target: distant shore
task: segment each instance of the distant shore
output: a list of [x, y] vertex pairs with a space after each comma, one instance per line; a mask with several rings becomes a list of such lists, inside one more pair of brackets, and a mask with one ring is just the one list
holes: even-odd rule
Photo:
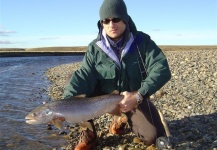
[[75, 55], [83, 55], [85, 52], [87, 48], [88, 47], [82, 46], [78, 47], [50, 47], [32, 48], [25, 48], [27, 49], [21, 48], [0, 48], [0, 57], [19, 57], [26, 56], [24, 57], [31, 56], [58, 56]]
[[[79, 46], [77, 47], [50, 47], [32, 48], [0, 48], [0, 57], [14, 57], [31, 56], [56, 56], [75, 55], [82, 55], [86, 52], [87, 48], [87, 46]], [[199, 45], [195, 46], [175, 45], [160, 45], [159, 47], [164, 51], [182, 51], [201, 50], [215, 50], [217, 49], [217, 45]]]
[[62, 56], [77, 55], [84, 55], [85, 52], [0, 52], [0, 57], [29, 57], [44, 56]]

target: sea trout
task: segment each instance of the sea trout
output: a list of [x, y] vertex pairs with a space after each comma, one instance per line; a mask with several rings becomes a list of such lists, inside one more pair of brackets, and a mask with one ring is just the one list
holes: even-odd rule
[[52, 122], [57, 128], [61, 129], [63, 125], [64, 120], [65, 121], [71, 124], [76, 123], [81, 123], [107, 113], [118, 115], [120, 115], [120, 110], [118, 106], [119, 102], [123, 99], [123, 95], [115, 94], [116, 93], [111, 93], [111, 94], [89, 98], [87, 97], [79, 98], [81, 97], [73, 97], [66, 99], [58, 100], [49, 102], [39, 106], [34, 109], [25, 117], [26, 121], [26, 123], [31, 124], [40, 124]]

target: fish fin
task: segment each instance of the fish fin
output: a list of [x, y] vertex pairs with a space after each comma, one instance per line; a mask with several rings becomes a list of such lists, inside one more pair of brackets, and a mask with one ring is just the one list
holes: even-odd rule
[[78, 123], [81, 129], [83, 130], [87, 130], [87, 128], [93, 132], [93, 128], [90, 122], [80, 122], [82, 123]]
[[52, 120], [52, 123], [60, 130], [61, 130], [63, 126], [63, 122], [65, 121], [65, 118], [56, 118]]
[[121, 112], [120, 107], [118, 104], [111, 112], [108, 112], [109, 114], [117, 116], [121, 116]]
[[111, 94], [114, 94], [119, 95], [119, 91], [118, 90], [114, 90]]
[[83, 94], [74, 96], [76, 98], [82, 98], [86, 97], [86, 94]]

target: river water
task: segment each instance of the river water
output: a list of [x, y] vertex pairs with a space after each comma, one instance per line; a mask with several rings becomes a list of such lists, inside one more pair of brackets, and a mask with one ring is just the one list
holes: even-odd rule
[[25, 123], [24, 117], [34, 108], [39, 105], [44, 101], [48, 100], [49, 98], [46, 93], [50, 83], [45, 75], [46, 70], [50, 68], [58, 65], [70, 63], [77, 62], [82, 60], [83, 56], [43, 56], [39, 57], [1, 57], [0, 60], [0, 150], [47, 150], [55, 148], [59, 148], [64, 145], [66, 145], [67, 140], [62, 136], [57, 136], [59, 131], [51, 130], [47, 130], [45, 124], [41, 125], [30, 125]]

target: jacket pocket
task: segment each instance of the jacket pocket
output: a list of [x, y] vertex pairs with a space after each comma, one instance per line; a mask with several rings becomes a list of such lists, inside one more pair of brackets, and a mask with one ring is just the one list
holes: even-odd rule
[[100, 64], [96, 67], [97, 73], [98, 84], [100, 89], [103, 93], [110, 93], [114, 91], [116, 89], [117, 85], [115, 81], [116, 81], [115, 68], [115, 66], [108, 64]]
[[136, 78], [141, 77], [141, 72], [140, 71], [138, 62], [131, 62], [133, 63], [129, 63], [126, 68], [127, 70], [127, 71], [129, 78]]
[[142, 75], [139, 68], [138, 62], [133, 62], [129, 64], [126, 66], [128, 80], [131, 88], [131, 90], [137, 90], [141, 87]]
[[114, 79], [115, 77], [115, 66], [111, 64], [98, 64], [96, 67], [97, 73], [97, 77], [99, 80], [104, 79]]

